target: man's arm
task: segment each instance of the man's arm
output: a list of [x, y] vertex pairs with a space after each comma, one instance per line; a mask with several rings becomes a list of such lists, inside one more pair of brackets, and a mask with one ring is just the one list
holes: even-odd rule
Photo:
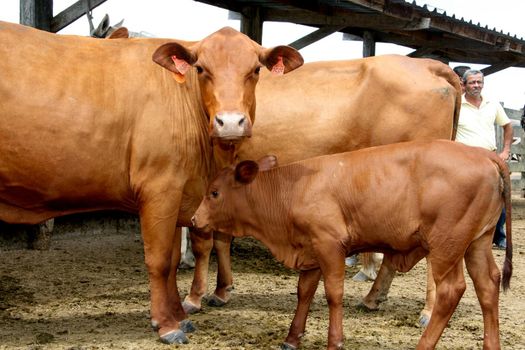
[[510, 149], [512, 141], [513, 135], [513, 130], [512, 123], [509, 122], [503, 126], [502, 126], [504, 131], [503, 138], [504, 138], [503, 143], [503, 149], [499, 156], [501, 159], [506, 161], [509, 158], [510, 154]]

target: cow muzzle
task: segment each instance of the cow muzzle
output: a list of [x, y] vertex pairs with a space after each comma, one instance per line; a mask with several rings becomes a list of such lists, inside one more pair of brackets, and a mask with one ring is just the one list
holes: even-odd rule
[[192, 222], [193, 227], [202, 232], [207, 232], [211, 231], [211, 229], [208, 224], [203, 224], [199, 222], [201, 220], [198, 220], [197, 215], [193, 215], [191, 219], [191, 224]]
[[212, 128], [211, 137], [219, 138], [223, 140], [236, 140], [245, 137], [251, 137], [251, 133], [252, 125], [249, 117], [244, 114], [240, 113], [228, 113], [218, 113], [213, 119], [213, 123]]

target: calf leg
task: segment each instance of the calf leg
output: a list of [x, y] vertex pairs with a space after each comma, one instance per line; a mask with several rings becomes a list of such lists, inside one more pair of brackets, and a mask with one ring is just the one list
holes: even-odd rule
[[232, 236], [218, 232], [214, 232], [214, 245], [217, 256], [217, 261], [218, 267], [216, 288], [213, 295], [209, 296], [208, 305], [213, 306], [224, 306], [230, 299], [230, 293], [233, 288], [233, 281], [230, 250], [231, 248]]
[[196, 232], [195, 228], [190, 228], [190, 237], [191, 239], [193, 252], [195, 256], [195, 266], [193, 279], [189, 294], [185, 298], [183, 305], [185, 311], [189, 314], [199, 312], [202, 308], [202, 300], [207, 290], [210, 257], [213, 246], [213, 233]]
[[484, 349], [500, 349], [498, 304], [499, 296], [500, 272], [496, 264], [491, 250], [492, 244], [492, 230], [490, 233], [473, 242], [467, 251], [465, 259], [467, 270], [473, 281], [476, 292], [482, 311], [484, 323]]
[[418, 322], [421, 327], [426, 327], [430, 321], [431, 316], [435, 302], [436, 294], [436, 287], [433, 276], [432, 272], [432, 268], [428, 261], [427, 257], [427, 277], [426, 294], [425, 307], [421, 310], [420, 315]]
[[297, 299], [298, 299], [296, 311], [287, 336], [285, 341], [281, 348], [284, 349], [295, 349], [299, 346], [300, 340], [304, 334], [305, 330], [307, 317], [311, 303], [315, 295], [321, 275], [321, 269], [315, 269], [313, 270], [301, 271], [299, 277], [297, 291]]
[[444, 256], [450, 256], [450, 260], [441, 262], [437, 259], [432, 259], [432, 252], [427, 260], [432, 264], [433, 274], [436, 285], [436, 305], [440, 306], [433, 309], [432, 317], [428, 325], [419, 341], [416, 349], [420, 350], [425, 349], [434, 349], [441, 335], [458, 304], [466, 288], [463, 272], [463, 265], [461, 257], [455, 257], [455, 262], [454, 257], [444, 253], [435, 255]]

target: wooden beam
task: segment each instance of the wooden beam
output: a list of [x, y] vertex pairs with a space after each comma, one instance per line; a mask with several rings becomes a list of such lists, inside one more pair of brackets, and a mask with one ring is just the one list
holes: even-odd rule
[[326, 26], [306, 35], [303, 37], [289, 44], [291, 46], [298, 50], [303, 48], [332, 34], [346, 27], [344, 26]]
[[49, 31], [51, 27], [51, 23], [53, 15], [53, 0], [20, 0], [20, 23], [29, 26], [43, 30]]
[[363, 57], [366, 57], [375, 56], [375, 41], [373, 33], [369, 31], [365, 31], [363, 37]]
[[412, 57], [417, 58], [432, 54], [432, 53], [435, 49], [436, 48], [422, 47], [406, 55], [409, 57]]
[[261, 15], [261, 8], [257, 6], [250, 6], [244, 8], [241, 12], [241, 27], [240, 25], [241, 32], [245, 34], [258, 43], [262, 45], [263, 25], [263, 19]]
[[88, 9], [91, 10], [97, 7], [107, 0], [80, 0], [75, 3], [63, 11], [58, 14], [53, 18], [51, 22], [50, 31], [55, 33], [61, 30], [81, 17], [87, 13]]
[[490, 66], [486, 67], [482, 69], [481, 70], [481, 71], [485, 77], [486, 76], [497, 72], [510, 67], [512, 67], [518, 62], [504, 62], [502, 63], [494, 64]]

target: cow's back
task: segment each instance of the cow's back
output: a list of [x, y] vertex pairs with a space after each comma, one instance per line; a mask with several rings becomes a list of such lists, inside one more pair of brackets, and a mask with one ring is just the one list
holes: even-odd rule
[[0, 220], [11, 222], [38, 222], [46, 218], [69, 213], [105, 209], [117, 209], [136, 211], [141, 188], [145, 181], [149, 181], [178, 167], [205, 167], [207, 126], [197, 93], [190, 94], [186, 85], [181, 87], [151, 60], [151, 55], [163, 40], [146, 39], [122, 40], [99, 40], [74, 36], [60, 36], [0, 21], [0, 151]]
[[416, 59], [395, 55], [388, 55], [355, 60], [309, 63], [286, 76], [278, 77], [262, 76], [257, 89], [257, 132], [241, 147], [240, 158], [256, 159], [265, 154], [276, 154], [282, 164], [319, 155], [348, 151], [372, 146], [417, 139], [452, 139], [460, 94], [459, 81], [451, 69], [438, 61], [425, 59]]

